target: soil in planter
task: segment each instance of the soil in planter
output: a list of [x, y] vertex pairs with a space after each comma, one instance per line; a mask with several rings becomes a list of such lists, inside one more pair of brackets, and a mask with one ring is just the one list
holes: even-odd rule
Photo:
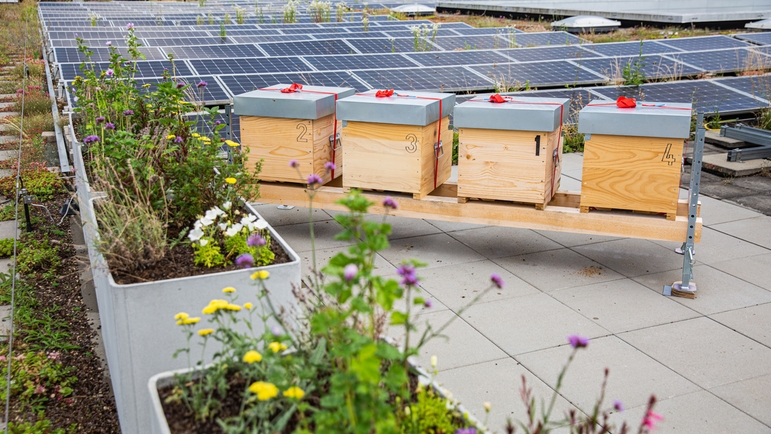
[[[208, 274], [237, 270], [241, 268], [234, 265], [223, 267], [217, 267], [211, 268], [194, 265], [194, 254], [192, 248], [186, 245], [178, 245], [168, 251], [162, 260], [157, 263], [154, 267], [138, 271], [132, 274], [113, 272], [113, 277], [117, 284], [128, 284]], [[273, 264], [279, 264], [291, 262], [291, 258], [284, 250], [277, 241], [271, 239], [271, 249], [275, 256]]]
[[[72, 386], [72, 393], [66, 396], [57, 395], [54, 390], [47, 391], [50, 397], [41, 409], [44, 418], [50, 421], [52, 428], [72, 429], [79, 433], [119, 433], [120, 429], [112, 392], [107, 378], [94, 348], [94, 334], [86, 314], [88, 309], [82, 298], [78, 264], [68, 218], [60, 225], [54, 224], [46, 211], [36, 206], [30, 208], [34, 225], [33, 232], [24, 233], [23, 242], [47, 242], [59, 249], [60, 265], [48, 267], [43, 266], [25, 273], [16, 288], [16, 313], [21, 316], [25, 310], [29, 316], [23, 319], [17, 316], [14, 354], [17, 358], [26, 351], [42, 351], [53, 357], [65, 367], [72, 367], [72, 374], [78, 379]], [[25, 422], [35, 423], [41, 413], [29, 407], [21, 408], [18, 396], [12, 396], [10, 420], [16, 423]], [[53, 199], [42, 204], [58, 223], [61, 218], [58, 212], [61, 205], [70, 197], [66, 194], [59, 194]], [[10, 281], [0, 289], [0, 298], [10, 299]]]

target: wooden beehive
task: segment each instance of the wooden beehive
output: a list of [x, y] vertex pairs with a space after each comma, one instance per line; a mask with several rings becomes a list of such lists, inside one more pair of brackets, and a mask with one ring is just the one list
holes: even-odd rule
[[525, 98], [509, 98], [503, 103], [490, 102], [487, 97], [477, 97], [458, 106], [455, 112], [455, 126], [459, 128], [458, 191], [458, 200], [462, 202], [470, 198], [500, 200], [534, 204], [540, 210], [552, 199], [560, 184], [562, 149], [560, 137], [561, 121], [566, 117], [569, 101], [565, 99]]
[[691, 104], [639, 103], [636, 108], [620, 108], [608, 104], [587, 105], [579, 114], [579, 131], [586, 134], [584, 153], [580, 207], [582, 212], [588, 212], [592, 209], [616, 209], [665, 214], [670, 221], [676, 218], [684, 143], [690, 132]]
[[[454, 94], [412, 93], [408, 95], [397, 92], [393, 97], [376, 98], [372, 92], [338, 101], [338, 117], [348, 122], [343, 130], [344, 154], [343, 187], [409, 193], [421, 199], [450, 178], [453, 131], [449, 126], [449, 117], [454, 105]], [[441, 146], [435, 151], [437, 140], [441, 140]], [[439, 99], [441, 102], [441, 121]]]
[[[354, 94], [354, 89], [344, 88], [305, 86], [299, 92], [283, 93], [279, 91], [289, 86], [281, 84], [239, 95], [234, 98], [234, 113], [240, 115], [241, 145], [247, 149], [250, 161], [263, 160], [260, 180], [305, 183], [308, 175], [315, 173], [326, 183], [342, 175], [342, 142], [330, 140], [335, 133], [335, 122], [338, 136], [342, 130], [342, 121], [336, 120], [335, 109], [336, 100]], [[324, 165], [331, 160], [336, 164], [336, 171], [328, 171]], [[290, 167], [291, 160], [297, 160], [300, 169]]]

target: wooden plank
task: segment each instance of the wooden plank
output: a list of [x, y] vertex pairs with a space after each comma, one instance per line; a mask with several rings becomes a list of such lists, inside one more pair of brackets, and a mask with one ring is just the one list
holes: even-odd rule
[[594, 134], [585, 144], [582, 178], [581, 207], [590, 207], [632, 210], [672, 214], [676, 213], [679, 191], [680, 172], [682, 159], [682, 139], [612, 136]]
[[[503, 202], [492, 202], [470, 201], [466, 203], [457, 203], [457, 197], [429, 196], [421, 200], [417, 200], [408, 195], [402, 194], [365, 192], [365, 196], [375, 204], [369, 209], [373, 213], [386, 212], [381, 203], [386, 196], [393, 196], [400, 206], [397, 210], [389, 210], [389, 214], [399, 216], [521, 228], [661, 240], [682, 242], [686, 239], [688, 219], [683, 216], [677, 216], [675, 221], [670, 221], [658, 216], [619, 211], [598, 212], [583, 214], [577, 208], [550, 205], [540, 212], [531, 205], [521, 205]], [[260, 202], [304, 206], [308, 206], [307, 190], [301, 186], [289, 184], [262, 183]], [[345, 210], [342, 206], [334, 203], [345, 195], [342, 188], [324, 186], [317, 190], [314, 197], [314, 206], [332, 210]], [[702, 223], [698, 218], [695, 239], [700, 242]], [[558, 194], [560, 200], [575, 201], [566, 193]]]

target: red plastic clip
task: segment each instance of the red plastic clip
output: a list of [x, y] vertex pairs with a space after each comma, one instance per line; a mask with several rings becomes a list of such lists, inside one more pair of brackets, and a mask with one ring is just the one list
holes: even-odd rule
[[508, 100], [499, 94], [494, 94], [490, 96], [489, 101], [495, 103], [504, 103]]
[[301, 91], [303, 87], [302, 85], [297, 83], [293, 83], [293, 84], [286, 88], [280, 90], [281, 93], [292, 93]]
[[393, 88], [388, 90], [379, 90], [377, 91], [375, 96], [379, 98], [385, 97], [389, 97], [393, 96], [394, 92]]
[[634, 98], [630, 98], [623, 96], [619, 96], [616, 102], [617, 107], [622, 108], [635, 108], [637, 104], [636, 103], [636, 99]]

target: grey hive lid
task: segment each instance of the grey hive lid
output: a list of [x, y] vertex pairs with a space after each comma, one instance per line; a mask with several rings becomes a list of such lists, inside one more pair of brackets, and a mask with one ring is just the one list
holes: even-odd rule
[[341, 99], [355, 94], [355, 89], [349, 88], [314, 86], [303, 85], [301, 92], [283, 93], [279, 89], [288, 88], [289, 84], [277, 84], [272, 86], [234, 96], [233, 101], [235, 115], [281, 118], [306, 119], [315, 120], [335, 113], [336, 99]]
[[602, 31], [609, 31], [617, 29], [621, 24], [620, 22], [597, 16], [584, 15], [579, 15], [550, 23], [553, 29], [565, 29], [569, 32]]
[[392, 12], [402, 13], [408, 15], [432, 15], [436, 12], [435, 8], [430, 7], [425, 5], [414, 3], [416, 4], [412, 4], [402, 5], [397, 7], [391, 8]]
[[767, 19], [749, 23], [747, 23], [744, 28], [761, 29], [771, 30], [771, 18]]

